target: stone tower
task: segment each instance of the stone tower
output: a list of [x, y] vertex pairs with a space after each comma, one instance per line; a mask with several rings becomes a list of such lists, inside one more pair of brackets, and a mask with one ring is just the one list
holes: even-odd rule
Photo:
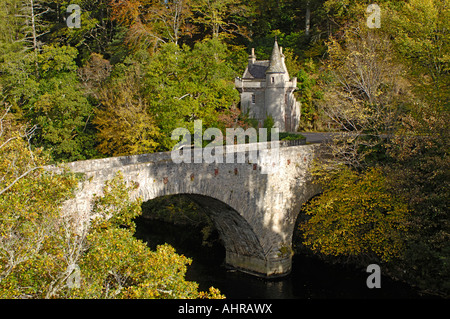
[[269, 115], [274, 119], [275, 127], [279, 128], [281, 132], [296, 132], [299, 125], [300, 117], [300, 104], [295, 98], [293, 93], [297, 88], [297, 78], [290, 79], [285, 63], [281, 47], [280, 49], [276, 40], [274, 46], [270, 60], [257, 61], [253, 48], [249, 57], [248, 66], [242, 78], [236, 78], [235, 85], [241, 96], [241, 110], [244, 114], [248, 114], [250, 118], [257, 120], [260, 127], [262, 127], [265, 120]]

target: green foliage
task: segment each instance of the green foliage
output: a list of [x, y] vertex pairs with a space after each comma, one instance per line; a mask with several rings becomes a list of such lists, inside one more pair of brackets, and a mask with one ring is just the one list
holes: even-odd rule
[[40, 130], [35, 139], [35, 144], [51, 150], [54, 159], [72, 161], [82, 159], [91, 158], [95, 156], [95, 142], [92, 138], [92, 130], [88, 129], [87, 124], [89, 115], [92, 114], [92, 107], [88, 100], [82, 93], [77, 79], [74, 73], [60, 75], [56, 78], [51, 78], [46, 81], [41, 82], [40, 91], [41, 94], [34, 105], [33, 109], [28, 113], [30, 118], [34, 118], [33, 122], [39, 126]]
[[[44, 9], [51, 9], [41, 17], [43, 21], [47, 26], [46, 30], [50, 32], [44, 34], [41, 38], [44, 43], [57, 43], [75, 48], [79, 51], [78, 61], [87, 61], [91, 53], [96, 52], [102, 54], [112, 53], [112, 40], [120, 31], [120, 27], [114, 25], [109, 16], [108, 11], [110, 11], [109, 5], [110, 1], [98, 0], [87, 1], [81, 0], [61, 0], [44, 2], [37, 0], [33, 1], [38, 4]], [[66, 19], [70, 13], [67, 13], [67, 9], [70, 4], [75, 4], [80, 6], [81, 10], [81, 21], [80, 28], [68, 28]], [[117, 48], [115, 53], [119, 53], [119, 48]]]
[[324, 128], [321, 120], [321, 113], [317, 104], [323, 97], [322, 89], [318, 86], [319, 76], [317, 66], [312, 59], [310, 59], [303, 63], [301, 70], [297, 72], [299, 94], [301, 105], [301, 117], [300, 130], [320, 130]]
[[186, 46], [182, 48], [170, 43], [162, 46], [161, 50], [153, 58], [147, 68], [144, 85], [144, 95], [149, 104], [149, 112], [155, 119], [162, 133], [160, 143], [164, 150], [171, 149], [176, 142], [171, 140], [171, 135], [174, 129], [181, 127], [185, 127], [193, 133], [193, 125], [195, 120], [202, 119], [204, 127], [221, 127], [218, 118], [222, 111], [226, 111], [239, 100], [239, 95], [235, 89], [232, 81], [234, 72], [226, 60], [228, 47], [217, 39], [212, 39], [196, 44], [192, 50]]
[[238, 34], [245, 35], [245, 26], [244, 28], [245, 19], [249, 12], [249, 8], [245, 2], [241, 0], [192, 0], [192, 11], [195, 13], [193, 21], [209, 31], [213, 38], [218, 38], [221, 33], [225, 31], [229, 34], [237, 33]]
[[[79, 82], [75, 60], [77, 53], [76, 48], [65, 46], [59, 47], [46, 45], [36, 59], [31, 55], [24, 55], [20, 53], [15, 53], [6, 59], [2, 65], [5, 74], [2, 79], [3, 85], [3, 94], [10, 103], [14, 106], [14, 110], [33, 125], [37, 125], [38, 129], [32, 141], [34, 147], [43, 147], [50, 151], [54, 160], [63, 161], [71, 161], [90, 158], [97, 156], [95, 149], [95, 139], [92, 126], [89, 122], [93, 112], [93, 107], [85, 95]], [[39, 65], [35, 74], [33, 65]], [[13, 62], [14, 57], [19, 60]]]
[[274, 128], [275, 124], [274, 120], [272, 116], [268, 115], [264, 121], [263, 126], [264, 129], [265, 127], [268, 131], [268, 133], [266, 134], [270, 135], [271, 129]]
[[40, 129], [35, 141], [36, 145], [51, 149], [54, 159], [71, 161], [95, 157], [95, 141], [92, 137], [92, 129], [89, 125], [89, 120], [94, 109], [83, 92], [76, 74], [76, 66], [73, 59], [76, 55], [76, 50], [69, 47], [53, 48], [45, 48], [39, 57], [41, 78], [39, 82], [39, 95], [34, 104], [28, 106], [27, 116], [33, 123], [38, 125]]

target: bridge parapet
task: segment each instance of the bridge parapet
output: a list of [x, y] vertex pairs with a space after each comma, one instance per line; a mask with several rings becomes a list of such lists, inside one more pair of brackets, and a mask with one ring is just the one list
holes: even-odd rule
[[[130, 165], [159, 163], [168, 162], [172, 162], [172, 152], [162, 152], [158, 153], [154, 153], [138, 155], [117, 157], [73, 162], [64, 164], [67, 168], [76, 173], [90, 172], [112, 168], [122, 167]], [[302, 139], [303, 140], [292, 140], [272, 142], [268, 142], [245, 144], [241, 144], [223, 147], [223, 154], [225, 155], [231, 153], [239, 153], [246, 152], [246, 160], [248, 164], [248, 153], [252, 150], [269, 150], [273, 148], [282, 148], [295, 146], [306, 145], [306, 140]], [[192, 162], [194, 162], [194, 156], [192, 153]]]

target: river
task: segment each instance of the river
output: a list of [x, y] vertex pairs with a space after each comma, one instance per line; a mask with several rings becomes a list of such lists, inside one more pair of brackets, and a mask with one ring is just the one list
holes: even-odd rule
[[381, 289], [369, 289], [366, 284], [366, 279], [370, 274], [344, 266], [328, 264], [315, 257], [300, 255], [294, 255], [292, 273], [288, 276], [280, 279], [266, 280], [224, 267], [225, 251], [219, 240], [213, 240], [211, 247], [202, 245], [202, 237], [200, 232], [189, 227], [175, 225], [158, 221], [139, 218], [136, 222], [137, 228], [136, 237], [146, 242], [150, 248], [155, 249], [157, 245], [167, 243], [173, 246], [179, 254], [183, 254], [193, 260], [192, 265], [187, 269], [186, 280], [198, 282], [201, 290], [206, 290], [211, 286], [218, 288], [229, 299], [343, 299], [373, 299], [377, 298], [390, 299], [403, 298], [401, 299], [421, 298], [415, 290], [403, 283], [396, 282], [387, 277], [381, 276]]

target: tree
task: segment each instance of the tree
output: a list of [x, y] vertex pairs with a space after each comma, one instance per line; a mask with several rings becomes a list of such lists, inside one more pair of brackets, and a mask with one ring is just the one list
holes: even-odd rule
[[[24, 177], [36, 170], [40, 168], [38, 163], [36, 163], [34, 154], [30, 150], [28, 154], [24, 154], [20, 152], [23, 147], [23, 139], [27, 139], [28, 144], [36, 129], [36, 126], [29, 129], [16, 123], [14, 116], [10, 114], [11, 106], [5, 103], [2, 103], [5, 108], [1, 117], [0, 118], [0, 140], [1, 138], [0, 150], [4, 156], [7, 154], [9, 158], [2, 167], [2, 187], [0, 187], [0, 195], [6, 192]], [[11, 132], [10, 126], [14, 126], [14, 130]], [[14, 152], [17, 147], [19, 152]]]
[[[35, 147], [44, 147], [51, 152], [54, 160], [63, 161], [71, 161], [95, 157], [99, 155], [95, 151], [95, 141], [93, 133], [93, 128], [90, 122], [93, 111], [93, 106], [80, 85], [77, 73], [78, 68], [75, 62], [78, 52], [75, 48], [67, 46], [60, 47], [51, 45], [43, 47], [36, 60], [34, 55], [17, 52], [7, 55], [0, 64], [3, 74], [1, 79], [2, 85], [2, 93], [16, 114], [37, 127], [31, 143]], [[36, 76], [34, 70], [37, 61], [39, 76]]]
[[177, 143], [171, 139], [172, 132], [177, 128], [184, 127], [193, 132], [194, 120], [202, 120], [205, 128], [219, 126], [218, 116], [230, 108], [233, 104], [237, 104], [239, 97], [232, 81], [236, 74], [227, 59], [228, 51], [226, 45], [216, 38], [197, 43], [192, 50], [185, 45], [182, 49], [173, 44], [166, 44], [162, 46], [160, 51], [155, 55], [148, 67], [144, 84], [144, 93], [149, 105], [149, 112], [155, 119], [162, 133], [161, 145], [164, 150], [170, 150]]
[[361, 174], [347, 168], [343, 168], [338, 174], [334, 174], [330, 177], [330, 171], [319, 169], [315, 173], [319, 178], [319, 182], [323, 187], [323, 195], [315, 198], [306, 207], [304, 212], [311, 217], [300, 226], [304, 239], [303, 244], [315, 251], [327, 255], [351, 257], [355, 259], [390, 261], [393, 257], [398, 257], [404, 252], [404, 236], [407, 230], [407, 220], [409, 213], [407, 204], [395, 196], [393, 190], [387, 187], [383, 171], [379, 168], [370, 169]]
[[299, 70], [296, 75], [298, 79], [298, 93], [302, 107], [302, 112], [300, 120], [300, 130], [323, 130], [326, 120], [319, 108], [320, 101], [323, 97], [323, 93], [322, 89], [319, 85], [320, 76], [317, 64], [311, 59], [304, 62], [302, 66], [296, 69]]
[[147, 0], [117, 1], [114, 0], [110, 2], [112, 10], [112, 19], [129, 27], [128, 37], [128, 41], [132, 46], [139, 47], [143, 45], [144, 47], [157, 46], [161, 43], [165, 43], [169, 42], [177, 44], [182, 35], [190, 32], [189, 26], [185, 23], [191, 15], [190, 0], [171, 0], [167, 1], [155, 0]]
[[[0, 43], [0, 68], [2, 75], [0, 78], [1, 84], [2, 95], [8, 97], [7, 101], [15, 107], [15, 103], [11, 99], [21, 100], [18, 96], [22, 92], [29, 92], [33, 94], [33, 81], [38, 72], [37, 65], [37, 56], [39, 52], [37, 44], [37, 38], [32, 39], [31, 34], [29, 13], [30, 9], [26, 2], [18, 0], [1, 0], [4, 18], [0, 20], [0, 27], [2, 31], [2, 35]], [[35, 47], [29, 45], [30, 41], [36, 43]]]
[[[449, 155], [450, 139], [447, 124], [449, 120], [449, 115], [435, 110], [431, 107], [424, 107], [416, 114], [411, 114], [404, 117], [402, 128], [397, 136], [393, 139], [388, 147], [388, 154], [391, 159], [391, 163], [385, 170], [388, 183], [396, 190], [397, 194], [406, 200], [411, 211], [411, 215], [408, 219], [409, 229], [405, 236], [405, 252], [401, 260], [391, 266], [391, 270], [397, 276], [404, 279], [425, 290], [446, 296], [450, 296], [450, 271], [448, 265], [450, 258], [450, 220], [448, 211], [449, 203], [449, 184], [450, 178]], [[403, 269], [409, 269], [406, 274]]]
[[50, 297], [55, 287], [55, 283], [70, 275], [67, 267], [78, 258], [82, 244], [82, 236], [75, 236], [73, 225], [78, 225], [77, 220], [73, 220], [69, 215], [61, 216], [59, 208], [63, 201], [69, 199], [78, 182], [76, 176], [65, 174], [55, 174], [44, 170], [43, 166], [47, 160], [40, 150], [33, 152], [30, 147], [29, 142], [30, 132], [23, 134], [23, 128], [11, 114], [7, 114], [1, 119], [0, 154], [0, 221], [0, 297], [5, 298], [42, 298], [46, 296]]
[[98, 149], [101, 153], [112, 156], [134, 155], [154, 152], [159, 145], [158, 141], [160, 137], [159, 130], [154, 120], [148, 113], [148, 105], [146, 101], [139, 91], [140, 85], [136, 75], [130, 75], [121, 80], [117, 80], [103, 88], [100, 93], [100, 99], [102, 106], [96, 111], [95, 118], [93, 122], [97, 127], [98, 131], [97, 136], [100, 142]]
[[450, 72], [449, 64], [450, 60], [450, 36], [448, 32], [450, 25], [450, 10], [446, 1], [442, 0], [427, 0], [423, 1], [415, 0], [409, 0], [402, 6], [396, 9], [392, 9], [389, 14], [387, 21], [391, 33], [396, 35], [393, 39], [397, 49], [403, 57], [404, 63], [411, 66], [411, 73], [413, 76], [415, 89], [423, 98], [429, 100], [434, 107], [439, 109], [448, 111]]
[[92, 210], [71, 212], [63, 211], [63, 203], [72, 198], [81, 178], [61, 168], [43, 168], [48, 159], [40, 151], [34, 152], [30, 149], [27, 138], [23, 138], [22, 130], [13, 115], [5, 111], [0, 120], [0, 298], [188, 298], [224, 298], [217, 289], [211, 288], [209, 293], [199, 291], [196, 283], [186, 281], [184, 277], [191, 260], [177, 254], [173, 248], [167, 245], [159, 247], [157, 251], [151, 251], [145, 244], [134, 237], [135, 226], [132, 220], [141, 214], [141, 200], [132, 198], [131, 194], [136, 188], [135, 183], [126, 183], [120, 173], [105, 184], [102, 194], [95, 196]]
[[45, 46], [42, 53], [38, 57], [39, 68], [41, 76], [39, 80], [38, 94], [29, 103], [26, 107], [26, 115], [33, 124], [37, 124], [39, 129], [33, 142], [38, 146], [43, 146], [47, 149], [51, 149], [54, 160], [66, 160], [71, 161], [95, 157], [95, 142], [92, 138], [92, 127], [89, 123], [93, 112], [93, 107], [85, 95], [79, 82], [75, 61], [78, 51], [74, 48], [65, 46], [63, 47]]
[[[110, 18], [110, 14], [109, 0], [94, 0], [90, 1], [78, 0], [52, 0], [49, 5], [51, 10], [45, 17], [46, 23], [51, 25], [51, 33], [45, 36], [48, 43], [57, 43], [78, 48], [80, 54], [79, 61], [84, 61], [89, 59], [92, 53], [96, 53], [104, 55], [117, 53], [119, 52], [112, 52], [110, 45], [113, 39], [120, 31], [120, 27], [114, 24]], [[81, 22], [79, 28], [69, 28], [67, 24], [67, 19], [72, 12], [66, 12], [70, 5], [78, 5], [80, 8], [80, 16]], [[117, 47], [115, 50], [119, 51]]]
[[[15, 41], [2, 43], [6, 50], [2, 54], [0, 61], [1, 79], [1, 94], [12, 107], [12, 111], [25, 120], [38, 127], [32, 139], [32, 145], [38, 147], [43, 146], [47, 149], [52, 149], [54, 160], [77, 160], [96, 156], [94, 144], [91, 133], [92, 127], [89, 122], [93, 108], [78, 82], [76, 60], [78, 52], [75, 48], [66, 46], [44, 45], [37, 40], [37, 36], [46, 30], [43, 26], [33, 39], [33, 51], [30, 52], [27, 41], [28, 27], [17, 33]], [[20, 4], [11, 0], [7, 8], [12, 14], [21, 8]], [[26, 24], [27, 15], [18, 14], [16, 23], [20, 26]], [[38, 15], [37, 11], [32, 11], [42, 20], [47, 10], [41, 11], [42, 15]], [[38, 8], [37, 2], [33, 2], [33, 10]], [[16, 27], [5, 25], [14, 29]]]
[[333, 38], [329, 44], [329, 56], [327, 68], [328, 77], [323, 84], [324, 99], [318, 103], [324, 113], [335, 123], [342, 133], [336, 137], [336, 143], [330, 145], [334, 148], [330, 151], [341, 161], [356, 168], [360, 168], [368, 164], [367, 161], [373, 160], [382, 147], [383, 139], [391, 137], [397, 127], [400, 116], [408, 100], [408, 82], [404, 79], [402, 66], [394, 61], [394, 53], [388, 37], [356, 27], [345, 32], [342, 43]]
[[[300, 10], [305, 7], [303, 3], [288, 1], [266, 0], [256, 0], [248, 4], [252, 9], [250, 28], [253, 39], [267, 36], [273, 31], [278, 30], [284, 34], [291, 34], [299, 31], [299, 29], [304, 27], [297, 28], [300, 24], [300, 20], [298, 17]], [[305, 25], [303, 20], [302, 26]]]
[[192, 14], [191, 7], [191, 0], [173, 0], [169, 1], [163, 1], [151, 11], [158, 17], [158, 22], [161, 26], [163, 37], [170, 39], [171, 42], [178, 44], [181, 36], [188, 34], [192, 32], [192, 28], [187, 24], [187, 20], [191, 18]]
[[21, 19], [18, 16], [20, 12], [20, 5], [19, 0], [2, 0], [0, 3], [1, 7], [0, 14], [0, 43], [3, 44], [10, 43], [23, 39]]
[[112, 68], [110, 61], [104, 59], [102, 55], [96, 53], [92, 53], [89, 59], [86, 63], [82, 68], [78, 69], [78, 75], [87, 93], [97, 99], [99, 98], [99, 92], [102, 85], [107, 79], [110, 76]]
[[44, 8], [40, 2], [36, 0], [27, 0], [25, 1], [21, 1], [22, 6], [21, 10], [23, 14], [19, 15], [19, 17], [24, 18], [25, 31], [23, 32], [24, 36], [22, 40], [26, 42], [31, 43], [31, 48], [35, 57], [35, 72], [36, 76], [39, 76], [38, 63], [37, 59], [40, 52], [42, 46], [42, 42], [40, 40], [41, 37], [49, 32], [43, 22], [42, 15], [44, 15], [50, 11], [49, 7]]
[[[192, 11], [196, 13], [195, 23], [202, 25], [210, 31], [213, 38], [218, 38], [221, 31], [231, 34], [236, 33], [240, 35], [246, 35], [243, 18], [247, 16], [249, 12], [249, 7], [240, 0], [193, 0], [192, 5]], [[235, 20], [240, 20], [239, 23]]]

